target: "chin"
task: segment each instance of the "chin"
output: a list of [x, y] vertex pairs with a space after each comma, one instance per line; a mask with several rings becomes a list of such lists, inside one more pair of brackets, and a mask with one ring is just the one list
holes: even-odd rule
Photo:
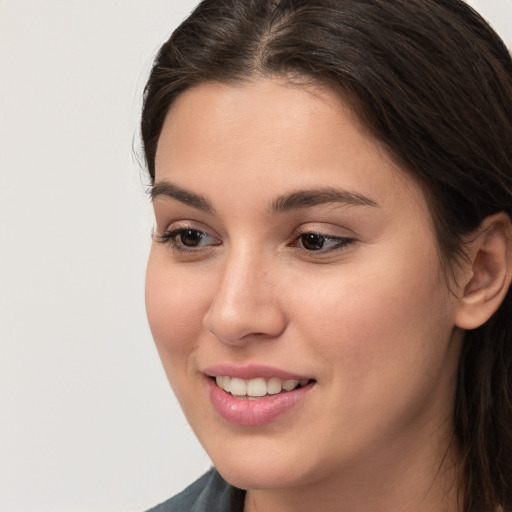
[[273, 490], [294, 487], [301, 484], [301, 482], [297, 482], [296, 479], [285, 472], [277, 472], [272, 468], [266, 467], [259, 471], [250, 470], [246, 468], [243, 470], [234, 470], [223, 465], [221, 468], [215, 467], [226, 481], [235, 487], [247, 490]]
[[213, 460], [215, 466], [223, 478], [232, 485], [240, 489], [253, 490], [271, 490], [296, 487], [313, 483], [315, 472], [307, 469], [304, 465], [300, 465], [293, 463], [288, 459], [284, 458], [273, 460], [269, 457], [262, 456], [259, 461], [254, 458], [238, 457], [233, 455], [229, 458], [224, 457], [220, 460]]

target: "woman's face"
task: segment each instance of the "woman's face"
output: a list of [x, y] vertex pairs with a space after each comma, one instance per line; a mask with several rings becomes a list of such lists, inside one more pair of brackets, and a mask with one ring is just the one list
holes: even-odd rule
[[348, 107], [333, 93], [321, 88], [304, 88], [273, 80], [261, 80], [243, 85], [203, 84], [180, 95], [166, 119], [156, 154], [156, 178], [153, 193], [156, 227], [147, 271], [146, 298], [150, 326], [167, 376], [190, 424], [223, 477], [241, 488], [260, 489], [306, 485], [343, 477], [345, 482], [372, 473], [384, 475], [437, 469], [449, 437], [461, 336], [453, 322], [458, 299], [450, 292], [440, 266], [426, 200], [420, 188], [389, 157], [383, 148], [362, 128]]

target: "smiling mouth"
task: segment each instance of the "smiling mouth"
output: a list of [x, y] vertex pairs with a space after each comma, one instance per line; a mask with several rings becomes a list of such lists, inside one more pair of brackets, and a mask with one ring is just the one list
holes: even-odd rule
[[284, 380], [274, 377], [268, 379], [262, 378], [256, 378], [248, 380], [226, 376], [211, 377], [215, 380], [217, 386], [234, 397], [249, 400], [253, 400], [270, 395], [275, 395], [290, 392], [307, 385], [313, 381], [309, 379], [294, 380], [296, 379]]

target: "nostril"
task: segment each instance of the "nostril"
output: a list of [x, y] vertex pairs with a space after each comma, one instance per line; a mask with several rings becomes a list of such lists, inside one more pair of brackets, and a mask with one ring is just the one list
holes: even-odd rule
[[286, 315], [275, 294], [269, 295], [269, 286], [262, 284], [261, 280], [256, 281], [243, 279], [242, 271], [236, 273], [232, 268], [231, 272], [226, 271], [224, 278], [218, 284], [210, 304], [203, 318], [203, 325], [205, 329], [213, 334], [218, 340], [231, 345], [243, 345], [253, 341], [258, 341], [276, 338], [283, 332], [287, 324]]

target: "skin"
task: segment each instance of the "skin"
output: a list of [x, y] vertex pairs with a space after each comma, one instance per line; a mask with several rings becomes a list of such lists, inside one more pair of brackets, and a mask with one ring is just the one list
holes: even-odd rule
[[[167, 182], [207, 199], [213, 212], [160, 193], [153, 198], [156, 226], [147, 272], [146, 300], [149, 322], [166, 374], [191, 426], [223, 477], [237, 487], [248, 489], [245, 511], [428, 511], [457, 510], [457, 451], [452, 442], [452, 415], [456, 373], [462, 335], [455, 322], [459, 300], [449, 289], [440, 264], [428, 206], [420, 187], [360, 125], [348, 106], [333, 92], [317, 87], [298, 87], [280, 80], [261, 79], [240, 85], [202, 84], [182, 94], [172, 106], [162, 130], [156, 157], [156, 184]], [[219, 416], [210, 402], [203, 369], [218, 363], [267, 365], [316, 379], [314, 386], [301, 403], [266, 425], [249, 427], [233, 425]], [[327, 187], [365, 196], [372, 204], [328, 203], [276, 212], [270, 206], [278, 197], [301, 190]], [[185, 228], [205, 233], [198, 246], [182, 252]], [[308, 250], [303, 233], [324, 234], [322, 250]], [[159, 236], [171, 230], [174, 236], [165, 244]]]

